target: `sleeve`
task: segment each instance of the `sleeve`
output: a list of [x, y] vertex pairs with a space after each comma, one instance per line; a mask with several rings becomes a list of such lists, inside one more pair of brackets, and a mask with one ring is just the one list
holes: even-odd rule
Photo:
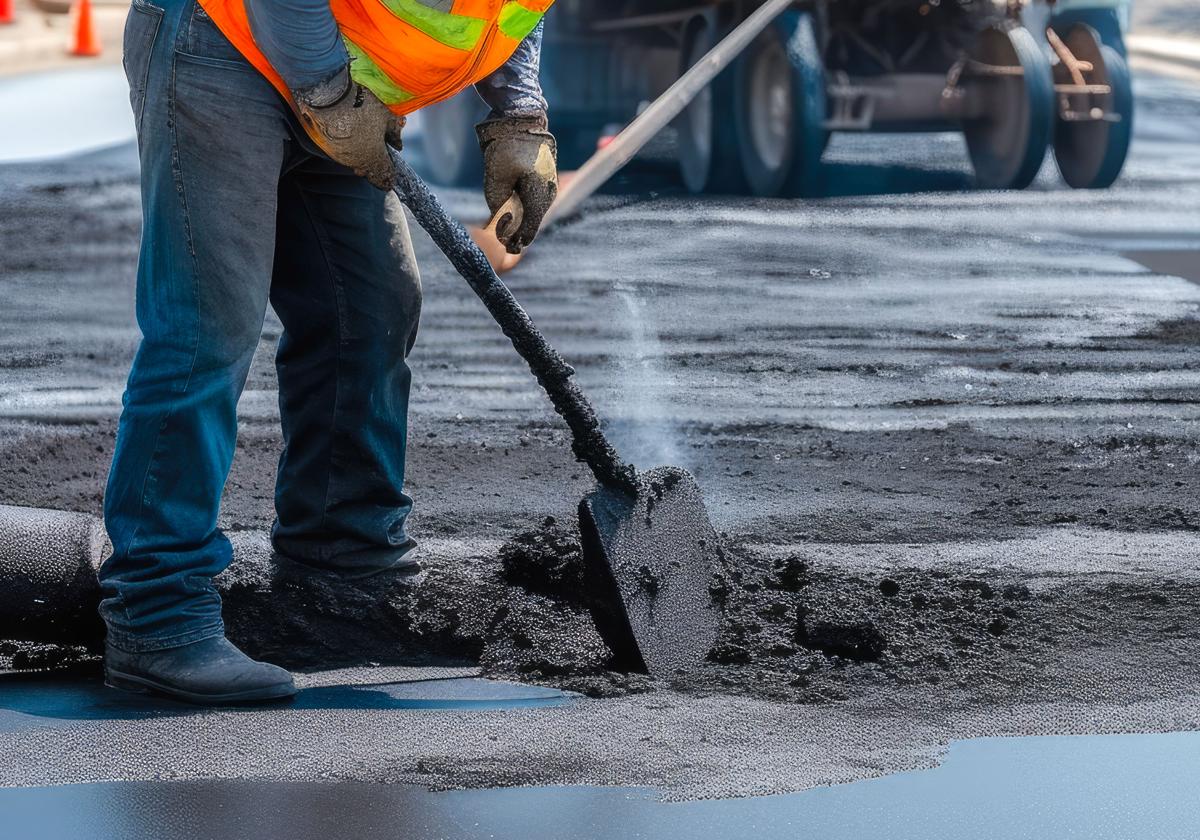
[[491, 110], [488, 119], [495, 119], [503, 117], [535, 117], [545, 115], [547, 104], [542, 92], [539, 75], [544, 22], [540, 23], [520, 44], [510, 59], [494, 73], [476, 85], [476, 90]]
[[337, 77], [347, 64], [349, 57], [327, 0], [245, 0], [251, 31], [257, 45], [292, 91], [300, 91], [315, 88]]

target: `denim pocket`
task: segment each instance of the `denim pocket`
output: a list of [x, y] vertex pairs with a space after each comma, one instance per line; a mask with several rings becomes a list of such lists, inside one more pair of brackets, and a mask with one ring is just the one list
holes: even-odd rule
[[240, 65], [246, 69], [252, 69], [241, 54], [220, 30], [199, 3], [195, 3], [188, 21], [187, 34], [183, 41], [182, 52], [193, 58], [209, 59], [208, 63], [214, 65], [218, 62]]
[[123, 65], [130, 89], [130, 100], [137, 128], [140, 133], [147, 92], [148, 76], [154, 47], [164, 14], [163, 9], [143, 0], [134, 0], [129, 11], [124, 31], [123, 46]]

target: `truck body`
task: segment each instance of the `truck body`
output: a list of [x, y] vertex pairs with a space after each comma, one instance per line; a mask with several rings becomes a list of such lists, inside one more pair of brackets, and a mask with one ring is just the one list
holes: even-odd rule
[[[766, 195], [811, 195], [823, 192], [821, 157], [831, 132], [961, 130], [981, 188], [1023, 188], [1037, 175], [1048, 148], [1053, 148], [1066, 182], [1075, 187], [1105, 187], [1118, 176], [1128, 147], [1133, 106], [1119, 23], [1128, 6], [1124, 0], [1060, 0], [1054, 5], [1023, 0], [796, 0], [681, 116], [674, 125], [682, 181], [694, 192], [714, 191]], [[628, 123], [759, 4], [753, 0], [618, 0], [558, 0], [547, 18], [542, 74], [563, 167], [576, 166], [595, 150], [598, 139]], [[480, 175], [469, 128], [482, 113], [469, 93], [426, 111], [431, 174], [441, 182], [466, 184]]]

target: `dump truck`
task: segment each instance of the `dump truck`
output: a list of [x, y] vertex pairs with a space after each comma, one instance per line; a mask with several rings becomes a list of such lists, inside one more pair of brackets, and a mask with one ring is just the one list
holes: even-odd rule
[[[961, 132], [979, 188], [1019, 190], [1031, 184], [1051, 148], [1064, 181], [1074, 188], [1105, 188], [1117, 178], [1125, 161], [1132, 129], [1133, 97], [1121, 32], [1127, 0], [801, 0], [779, 17], [674, 121], [672, 144], [683, 184], [692, 192], [744, 193], [759, 196], [810, 196], [823, 192], [822, 157], [832, 132]], [[630, 121], [761, 3], [744, 0], [558, 0], [546, 20], [542, 75], [563, 168], [576, 166], [593, 152], [600, 138]], [[464, 185], [479, 181], [481, 167], [472, 127], [484, 114], [477, 96], [469, 92], [423, 111], [426, 173], [438, 183]]]

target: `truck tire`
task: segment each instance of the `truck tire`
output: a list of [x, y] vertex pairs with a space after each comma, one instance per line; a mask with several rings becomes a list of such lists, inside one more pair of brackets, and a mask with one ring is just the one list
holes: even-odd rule
[[473, 90], [467, 90], [447, 100], [428, 106], [421, 110], [424, 163], [423, 170], [433, 183], [446, 186], [478, 186], [482, 181], [482, 161], [474, 126], [487, 115], [487, 108]]
[[[693, 100], [675, 122], [678, 144], [680, 175], [685, 187], [694, 194], [706, 192], [732, 194], [746, 193], [734, 125], [732, 71], [727, 69]], [[717, 43], [719, 34], [711, 20], [701, 17], [689, 23], [685, 29], [679, 74], [686, 72]]]
[[811, 14], [794, 14], [795, 19], [788, 42], [788, 53], [792, 68], [797, 121], [792, 164], [784, 194], [795, 197], [814, 197], [824, 194], [824, 174], [821, 160], [830, 138], [830, 133], [824, 126], [827, 115], [826, 82], [824, 65]]
[[[713, 84], [711, 84], [696, 96], [675, 121], [677, 135], [680, 176], [685, 188], [694, 195], [707, 191], [713, 174], [716, 146]], [[702, 19], [686, 26], [681, 53], [680, 74], [685, 73], [710, 50], [713, 44], [712, 29], [708, 22]]]
[[[1055, 130], [1054, 143], [1055, 158], [1064, 180], [1070, 187], [1084, 189], [1102, 189], [1111, 186], [1123, 168], [1131, 141], [1134, 112], [1131, 78], [1125, 61], [1117, 51], [1103, 42], [1101, 35], [1089, 25], [1078, 23], [1059, 33], [1070, 50], [1078, 59], [1092, 63], [1092, 73], [1083, 73], [1087, 83], [1108, 85], [1112, 91], [1106, 95], [1067, 95], [1064, 100], [1069, 108], [1083, 110], [1098, 108], [1104, 112], [1104, 118], [1095, 120], [1068, 120], [1059, 115]], [[1062, 68], [1055, 68], [1059, 80], [1070, 83], [1070, 76]]]
[[794, 144], [795, 94], [785, 38], [779, 27], [773, 24], [766, 29], [734, 64], [734, 92], [735, 118], [741, 167], [749, 192], [757, 196], [775, 196], [781, 193], [790, 172]]
[[776, 196], [782, 194], [812, 194], [817, 188], [821, 152], [824, 146], [824, 73], [809, 14], [790, 11], [769, 26], [734, 64], [734, 117], [741, 168], [749, 193], [759, 196]]
[[969, 95], [983, 98], [987, 111], [982, 117], [964, 122], [964, 133], [969, 154], [974, 167], [977, 185], [985, 189], [1024, 189], [1034, 180], [1045, 158], [1052, 136], [1056, 111], [1051, 70], [1048, 59], [1028, 30], [1018, 24], [984, 28], [970, 52], [970, 57], [983, 65], [1021, 69], [1021, 74], [992, 76], [963, 74]]

